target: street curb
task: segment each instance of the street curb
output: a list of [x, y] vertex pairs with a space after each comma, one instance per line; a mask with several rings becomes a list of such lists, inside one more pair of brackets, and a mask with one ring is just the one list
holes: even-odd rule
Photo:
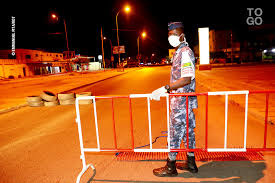
[[1, 109], [0, 111], [0, 115], [6, 113], [17, 110], [24, 107], [27, 107], [28, 105], [29, 104], [25, 103], [23, 104], [22, 104], [12, 107], [5, 109]]
[[[114, 78], [118, 76], [120, 76], [126, 74], [130, 72], [136, 71], [141, 69], [143, 68], [137, 68], [137, 69], [126, 72], [124, 72], [120, 74], [113, 76], [102, 79], [91, 83], [79, 86], [68, 90], [62, 91], [59, 93], [64, 93], [68, 92], [84, 87], [92, 85], [106, 80]], [[29, 105], [26, 103], [22, 104], [16, 106], [10, 107], [6, 109], [0, 109], [0, 115], [3, 114], [13, 111], [17, 110], [24, 107], [26, 107]]]

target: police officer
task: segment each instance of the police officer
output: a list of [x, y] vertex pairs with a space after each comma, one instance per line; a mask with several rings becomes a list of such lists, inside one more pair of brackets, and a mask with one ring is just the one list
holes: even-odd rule
[[[162, 87], [152, 92], [151, 98], [155, 100], [160, 100], [160, 96], [161, 96], [167, 92], [174, 93], [184, 93], [195, 92], [195, 59], [192, 50], [188, 47], [188, 43], [186, 41], [182, 22], [172, 22], [168, 24], [168, 40], [171, 46], [175, 47], [175, 52], [172, 58], [172, 64], [170, 78], [170, 84]], [[186, 97], [180, 96], [172, 96], [170, 102], [170, 145], [171, 149], [179, 149], [182, 139], [184, 142], [187, 148], [186, 135]], [[198, 169], [196, 165], [195, 160], [194, 152], [187, 152], [187, 162], [181, 166], [176, 165], [176, 160], [177, 152], [170, 152], [168, 156], [167, 162], [166, 166], [159, 168], [153, 170], [154, 175], [162, 177], [167, 176], [178, 176], [177, 169], [184, 169], [189, 171], [193, 173], [197, 173]], [[195, 149], [195, 135], [194, 131], [195, 125], [195, 116], [192, 109], [197, 108], [197, 96], [188, 96], [188, 101], [189, 131], [189, 149]]]

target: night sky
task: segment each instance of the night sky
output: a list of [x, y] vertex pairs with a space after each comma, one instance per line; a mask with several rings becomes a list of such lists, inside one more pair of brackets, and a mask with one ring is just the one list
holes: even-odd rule
[[[111, 40], [113, 45], [117, 45], [115, 17], [117, 12], [126, 4], [131, 5], [131, 12], [127, 14], [121, 11], [118, 17], [119, 29], [120, 45], [125, 45], [126, 49], [126, 56], [137, 56], [137, 37], [143, 31], [147, 31], [147, 38], [141, 41], [140, 45], [141, 53], [147, 55], [154, 53], [162, 58], [168, 55], [168, 48], [171, 48], [167, 40], [167, 24], [171, 21], [182, 21], [184, 24], [186, 37], [191, 47], [195, 46], [198, 42], [197, 28], [208, 26], [212, 29], [228, 29], [232, 28], [245, 34], [245, 30], [249, 27], [246, 23], [248, 15], [247, 7], [231, 7], [214, 5], [210, 7], [198, 7], [198, 4], [188, 5], [183, 1], [151, 1], [147, 0], [125, 1], [120, 0], [106, 1], [91, 1], [79, 4], [75, 1], [66, 3], [66, 7], [52, 8], [44, 7], [42, 3], [37, 6], [23, 6], [19, 8], [7, 7], [6, 12], [1, 12], [0, 49], [11, 49], [11, 16], [15, 16], [16, 24], [16, 48], [41, 49], [49, 51], [61, 52], [66, 50], [66, 44], [64, 31], [63, 18], [65, 18], [67, 24], [69, 44], [70, 50], [75, 50], [77, 54], [92, 56], [96, 56], [101, 54], [101, 45], [100, 30], [102, 26], [104, 36]], [[264, 24], [274, 24], [275, 19], [272, 6], [269, 8], [262, 8], [263, 12], [261, 17]], [[110, 41], [104, 41], [105, 52], [106, 58], [110, 57]], [[57, 13], [62, 18], [57, 22], [53, 22], [50, 18], [51, 12]]]

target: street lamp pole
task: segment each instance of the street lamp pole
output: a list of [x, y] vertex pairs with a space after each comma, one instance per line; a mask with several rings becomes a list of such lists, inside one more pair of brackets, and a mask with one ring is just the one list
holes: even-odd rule
[[[67, 51], [69, 51], [68, 38], [67, 31], [67, 27], [66, 22], [64, 17], [61, 17], [63, 20], [65, 32], [66, 38]], [[51, 17], [54, 19], [58, 20], [58, 16], [55, 14], [51, 14]]]
[[69, 51], [68, 39], [67, 32], [67, 28], [65, 18], [63, 18], [65, 30], [66, 37], [67, 47], [67, 51]]
[[[120, 9], [116, 15], [116, 22], [117, 36], [118, 51], [119, 63], [120, 66], [120, 55], [119, 42], [118, 27], [118, 16], [121, 10]], [[124, 10], [127, 14], [130, 10], [130, 7], [129, 6], [125, 6]]]
[[104, 46], [103, 39], [104, 41], [102, 30], [102, 26], [101, 28], [101, 34], [102, 48], [102, 58], [104, 69], [104, 73], [105, 71], [105, 63], [104, 50]]
[[[139, 41], [140, 39], [140, 34], [137, 39], [138, 55], [138, 61], [140, 64], [140, 45]], [[146, 32], [143, 32], [141, 35], [144, 39], [146, 36]]]
[[138, 63], [140, 63], [139, 48], [139, 37], [138, 35], [137, 41], [138, 53]]
[[232, 28], [231, 31], [231, 63], [233, 63], [233, 43], [232, 39], [233, 33]]
[[[111, 51], [111, 56], [110, 61], [113, 62], [112, 60], [113, 56], [113, 48], [112, 44], [111, 39], [106, 39], [108, 38], [104, 37], [104, 40], [109, 40], [111, 48], [110, 47]], [[112, 65], [113, 65], [113, 64], [112, 63]]]
[[119, 67], [120, 65], [120, 58], [119, 45], [119, 41], [118, 28], [118, 16], [120, 12], [119, 10], [118, 13], [116, 15], [116, 21], [117, 35], [117, 39], [118, 51], [119, 63]]
[[109, 39], [111, 48], [111, 61], [113, 57], [113, 48], [112, 44], [111, 39]]
[[[64, 51], [66, 58], [71, 58], [71, 54], [69, 52], [69, 46], [68, 42], [67, 27], [66, 22], [64, 17], [62, 17], [63, 19], [64, 26], [66, 38], [67, 53], [65, 52]], [[55, 14], [51, 14], [52, 19], [54, 19], [58, 20], [58, 16]], [[71, 66], [69, 65], [70, 70], [71, 70]]]

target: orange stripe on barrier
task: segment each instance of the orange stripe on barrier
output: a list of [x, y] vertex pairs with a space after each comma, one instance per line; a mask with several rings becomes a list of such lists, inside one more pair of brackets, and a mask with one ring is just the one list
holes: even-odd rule
[[112, 105], [112, 113], [113, 125], [113, 129], [114, 141], [115, 149], [117, 149], [117, 145], [116, 130], [115, 120], [114, 113], [114, 103], [113, 98], [111, 99]]
[[269, 97], [269, 93], [266, 93], [266, 102], [265, 117], [265, 121], [264, 136], [264, 148], [266, 148], [267, 133], [267, 129], [268, 115], [268, 109]]
[[208, 95], [206, 95], [206, 111], [205, 116], [206, 114], [205, 119], [205, 149], [209, 148], [208, 147]]
[[133, 125], [132, 110], [132, 106], [131, 99], [129, 96], [129, 110], [130, 116], [131, 130], [132, 144], [132, 149], [134, 149], [134, 138]]

